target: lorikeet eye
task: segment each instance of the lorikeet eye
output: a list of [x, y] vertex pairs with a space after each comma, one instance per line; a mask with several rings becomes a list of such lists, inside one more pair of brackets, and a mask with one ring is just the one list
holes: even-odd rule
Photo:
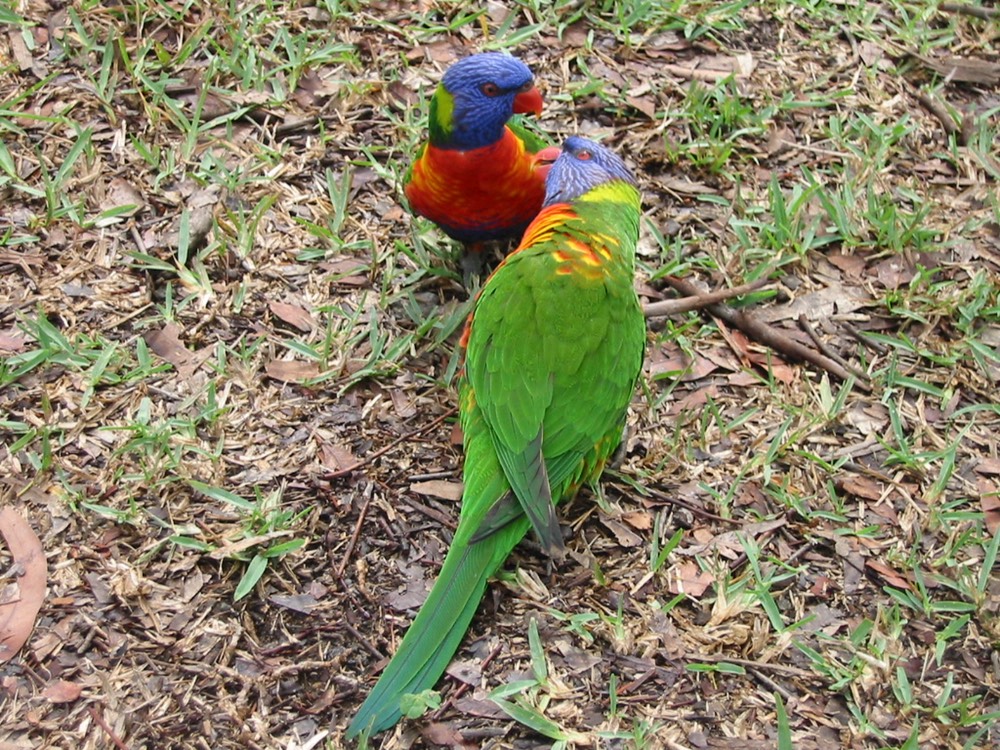
[[529, 91], [533, 88], [533, 82], [529, 80], [525, 83], [518, 89], [518, 93], [525, 93]]
[[577, 152], [576, 157], [580, 160], [591, 160], [592, 156], [591, 150], [583, 149]]
[[492, 83], [486, 83], [481, 86], [482, 93], [489, 97], [495, 97], [500, 94], [500, 89], [496, 84]]

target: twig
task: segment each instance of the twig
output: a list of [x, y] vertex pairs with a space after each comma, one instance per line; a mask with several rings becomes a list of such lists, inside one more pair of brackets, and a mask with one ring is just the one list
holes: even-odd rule
[[812, 673], [798, 668], [776, 663], [763, 662], [719, 654], [700, 654], [686, 654], [685, 659], [690, 662], [707, 662], [714, 663], [725, 662], [796, 677], [806, 678], [815, 677]]
[[767, 284], [767, 279], [760, 279], [754, 282], [729, 289], [691, 295], [687, 295], [679, 299], [665, 300], [648, 304], [643, 307], [643, 313], [646, 318], [666, 316], [679, 313], [702, 309], [710, 305], [759, 290]]
[[404, 434], [398, 437], [382, 448], [377, 450], [354, 464], [340, 470], [322, 475], [322, 479], [334, 479], [350, 473], [366, 465], [380, 456], [384, 455], [403, 442], [431, 430], [456, 413], [457, 409], [453, 407], [424, 426]]
[[91, 717], [109, 737], [113, 744], [120, 750], [129, 750], [128, 746], [116, 734], [108, 724], [96, 707], [90, 705], [89, 712]]
[[379, 660], [386, 659], [385, 655], [380, 652], [370, 641], [370, 636], [362, 635], [355, 627], [345, 620], [341, 620], [341, 624], [363, 647]]
[[[834, 360], [790, 338], [775, 328], [746, 312], [719, 303], [707, 306], [707, 310], [714, 316], [737, 328], [754, 340], [773, 349], [783, 355], [810, 363], [845, 381], [852, 377], [851, 373]], [[700, 293], [697, 287], [686, 280], [674, 277], [665, 277], [668, 283], [683, 294], [690, 296]], [[857, 386], [868, 393], [871, 389], [870, 385], [864, 381], [857, 381]]]
[[879, 342], [871, 339], [852, 325], [848, 323], [843, 324], [845, 330], [860, 343], [867, 348], [873, 349], [877, 353], [884, 356], [888, 351], [887, 347]]
[[[369, 491], [359, 514], [354, 530], [337, 569], [336, 574], [338, 579], [342, 578], [345, 569], [349, 559], [353, 553], [355, 547], [360, 535], [363, 523], [374, 493], [373, 491]], [[370, 483], [368, 488], [371, 489]]]
[[1000, 9], [996, 8], [988, 8], [959, 3], [950, 3], [946, 2], [939, 5], [939, 10], [949, 12], [967, 15], [986, 20], [990, 20], [1000, 17]]
[[958, 134], [959, 130], [953, 119], [944, 107], [924, 92], [918, 90], [916, 97], [920, 104], [940, 122], [947, 136], [952, 136]]
[[[676, 497], [671, 496], [664, 492], [653, 487], [643, 486], [643, 490], [655, 498], [668, 503], [681, 507], [698, 516], [708, 519], [736, 526], [743, 526], [743, 521], [735, 519], [723, 517]], [[620, 487], [628, 485], [616, 485]]]
[[865, 372], [855, 367], [842, 358], [839, 354], [835, 352], [823, 341], [819, 337], [803, 313], [798, 318], [799, 326], [804, 330], [822, 354], [839, 363], [846, 369], [853, 373], [855, 376], [864, 381], [870, 381], [870, 376]]
[[788, 690], [761, 672], [760, 670], [753, 667], [746, 667], [749, 674], [770, 689], [781, 694], [786, 702], [790, 702], [796, 697]]

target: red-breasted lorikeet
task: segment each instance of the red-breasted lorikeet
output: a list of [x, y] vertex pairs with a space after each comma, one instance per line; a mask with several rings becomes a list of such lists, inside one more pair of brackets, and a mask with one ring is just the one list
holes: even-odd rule
[[464, 243], [469, 250], [478, 251], [482, 243], [493, 240], [518, 239], [542, 206], [545, 176], [558, 152], [521, 124], [515, 113], [541, 114], [543, 102], [529, 68], [519, 60], [505, 53], [479, 53], [463, 59], [448, 68], [429, 105], [429, 139], [420, 149], [404, 180], [404, 190], [412, 211], [433, 221], [449, 236]]
[[596, 482], [620, 441], [628, 407], [642, 363], [646, 328], [633, 282], [641, 200], [634, 178], [620, 158], [606, 148], [580, 137], [570, 137], [548, 175], [544, 208], [527, 229], [521, 243], [490, 275], [477, 298], [464, 335], [465, 363], [460, 385], [460, 419], [465, 438], [464, 493], [458, 525], [438, 579], [395, 654], [347, 730], [349, 739], [363, 731], [382, 732], [401, 718], [400, 698], [433, 687], [453, 656], [484, 594], [487, 581], [530, 528], [548, 551], [560, 550], [562, 542], [554, 505], [574, 495], [582, 484]]

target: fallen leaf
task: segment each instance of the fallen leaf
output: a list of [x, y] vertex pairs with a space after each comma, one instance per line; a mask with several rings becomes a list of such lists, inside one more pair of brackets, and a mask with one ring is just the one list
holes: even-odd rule
[[26, 643], [33, 629], [35, 620], [44, 600], [46, 590], [47, 568], [44, 552], [37, 536], [29, 524], [14, 508], [8, 506], [0, 509], [0, 530], [12, 558], [16, 578], [10, 589], [17, 589], [8, 594], [11, 598], [0, 605], [0, 664], [9, 661]]
[[914, 55], [926, 65], [950, 81], [977, 83], [992, 86], [1000, 83], [1000, 64], [972, 57], [947, 56], [940, 58], [930, 58], [919, 55]]
[[630, 511], [622, 514], [622, 519], [631, 526], [636, 529], [643, 531], [651, 529], [653, 525], [653, 517], [651, 513], [644, 511]]
[[877, 264], [874, 268], [876, 278], [886, 289], [894, 290], [905, 284], [909, 283], [916, 275], [915, 269], [903, 259], [899, 257], [891, 257]]
[[1000, 529], [1000, 492], [994, 483], [990, 480], [983, 477], [977, 478], [977, 485], [980, 495], [980, 505], [985, 516], [985, 523], [990, 534], [996, 534], [998, 529]]
[[656, 120], [656, 104], [651, 97], [646, 97], [626, 96], [626, 100], [628, 104], [651, 120]]
[[26, 348], [28, 342], [25, 337], [5, 332], [0, 332], [0, 352], [14, 353], [22, 351]]
[[842, 489], [846, 492], [858, 497], [870, 500], [878, 500], [882, 498], [883, 492], [881, 485], [872, 479], [864, 476], [849, 476], [844, 478], [840, 484]]
[[465, 661], [457, 660], [450, 663], [446, 670], [446, 674], [470, 686], [477, 687], [481, 684], [482, 672], [481, 662]]
[[614, 534], [619, 545], [623, 547], [630, 548], [640, 546], [643, 542], [643, 538], [636, 534], [623, 524], [618, 522], [613, 519], [602, 517], [601, 520], [602, 524]]
[[54, 704], [70, 703], [78, 699], [82, 692], [82, 685], [64, 680], [58, 680], [48, 685], [41, 694], [50, 702]]
[[312, 596], [308, 594], [282, 595], [278, 593], [269, 597], [270, 601], [277, 605], [302, 614], [310, 614], [320, 603]]
[[1000, 475], [1000, 459], [989, 457], [985, 457], [980, 459], [974, 469], [977, 473], [989, 475]]
[[109, 184], [108, 192], [100, 206], [102, 212], [111, 211], [115, 209], [124, 209], [121, 213], [117, 214], [116, 219], [121, 221], [124, 217], [133, 215], [146, 205], [145, 200], [136, 187], [126, 180], [120, 177], [114, 177]]
[[714, 581], [714, 576], [708, 571], [702, 571], [695, 561], [685, 561], [671, 567], [667, 574], [667, 587], [670, 592], [676, 594], [682, 593], [694, 598], [700, 597]]
[[269, 308], [274, 315], [280, 319], [304, 332], [308, 332], [314, 329], [315, 325], [314, 319], [309, 311], [297, 305], [281, 302], [273, 301], [269, 303]]
[[357, 459], [351, 451], [349, 447], [339, 444], [334, 444], [320, 441], [320, 464], [325, 468], [334, 471], [345, 469], [358, 463]]
[[284, 382], [298, 383], [318, 377], [320, 373], [319, 365], [314, 362], [305, 362], [297, 360], [271, 360], [265, 364], [265, 371], [271, 378]]
[[463, 484], [456, 482], [451, 482], [444, 480], [431, 480], [423, 482], [419, 482], [411, 484], [409, 490], [417, 494], [434, 497], [447, 500], [456, 501], [461, 499], [463, 491]]
[[188, 350], [180, 338], [180, 327], [174, 323], [168, 323], [161, 329], [148, 332], [144, 334], [143, 338], [154, 354], [173, 365], [182, 379], [189, 379], [201, 365], [211, 354], [211, 347], [207, 346], [196, 352]]
[[466, 743], [463, 738], [454, 725], [446, 723], [437, 722], [433, 722], [422, 728], [420, 734], [430, 743], [437, 746], [464, 747]]
[[887, 565], [877, 560], [870, 559], [865, 562], [866, 567], [882, 577], [887, 584], [899, 589], [912, 590], [910, 583], [896, 571]]

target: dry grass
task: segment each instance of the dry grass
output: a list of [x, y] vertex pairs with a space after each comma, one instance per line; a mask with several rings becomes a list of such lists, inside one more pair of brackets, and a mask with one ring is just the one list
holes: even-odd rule
[[[499, 710], [488, 691], [525, 679], [507, 698], [546, 714], [574, 744], [614, 747], [985, 748], [1000, 744], [1000, 583], [993, 570], [999, 501], [1000, 255], [998, 36], [996, 20], [903, 0], [860, 4], [776, 0], [758, 3], [519, 4], [475, 13], [451, 3], [197, 4], [20, 3], [0, 14], [9, 23], [0, 46], [0, 501], [26, 515], [41, 538], [49, 564], [49, 593], [28, 646], [0, 670], [0, 748], [340, 748], [340, 733], [433, 580], [454, 523], [462, 454], [451, 433], [457, 333], [469, 306], [447, 240], [400, 209], [398, 180], [421, 133], [424, 95], [450, 61], [485, 45], [512, 49], [534, 68], [548, 99], [543, 132], [598, 136], [627, 156], [641, 178], [647, 211], [639, 286], [648, 301], [662, 298], [667, 273], [721, 288], [769, 277], [769, 291], [744, 298], [746, 309], [812, 347], [795, 322], [803, 315], [825, 346], [871, 378], [847, 383], [773, 353], [711, 317], [693, 313], [652, 321], [646, 369], [622, 459], [605, 481], [602, 508], [585, 495], [564, 510], [572, 559], [553, 570], [525, 543], [510, 562], [520, 573], [492, 586], [441, 690], [444, 709], [386, 734], [385, 746], [536, 747], [543, 738]], [[530, 620], [536, 621], [545, 660], [529, 646]], [[0, 547], [6, 584], [18, 574]]]

